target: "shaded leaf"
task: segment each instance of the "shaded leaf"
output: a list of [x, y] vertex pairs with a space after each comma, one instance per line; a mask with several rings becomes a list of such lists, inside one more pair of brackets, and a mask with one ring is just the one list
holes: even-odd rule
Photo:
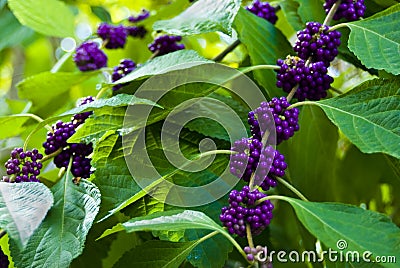
[[299, 3], [298, 13], [300, 16], [303, 22], [309, 22], [311, 21], [323, 23], [325, 17], [325, 13], [323, 7], [323, 1], [319, 0], [294, 0]]
[[113, 267], [118, 268], [128, 267], [155, 268], [168, 268], [174, 268], [178, 267], [182, 263], [193, 248], [198, 244], [196, 241], [186, 242], [179, 242], [157, 241], [148, 241], [134, 248], [130, 251], [124, 254], [121, 258]]
[[[283, 199], [292, 205], [298, 217], [305, 227], [323, 243], [334, 250], [340, 249], [337, 244], [340, 239], [346, 241], [347, 247], [343, 248], [343, 252], [356, 251], [362, 254], [364, 251], [370, 251], [373, 257], [380, 256], [395, 256], [398, 260], [400, 257], [400, 229], [385, 215], [353, 206], [336, 203], [327, 203], [305, 202], [300, 200], [284, 197]], [[383, 267], [397, 267], [396, 263], [384, 263]]]
[[[271, 65], [276, 64], [277, 58], [282, 58], [291, 53], [292, 49], [289, 43], [281, 32], [269, 22], [264, 19], [260, 18], [248, 11], [241, 8], [238, 13], [234, 22], [234, 26], [238, 33], [240, 41], [245, 45], [248, 51], [252, 65]], [[283, 95], [283, 90], [276, 88], [276, 73], [272, 70], [259, 70], [254, 71], [255, 77], [259, 84], [264, 87], [270, 97]]]
[[21, 248], [25, 246], [31, 236], [40, 224], [53, 204], [53, 196], [51, 192], [44, 184], [35, 182], [23, 183], [10, 183], [0, 182], [0, 227], [7, 231], [9, 237], [15, 241], [17, 245]]
[[33, 31], [25, 26], [22, 26], [11, 12], [7, 10], [2, 10], [4, 11], [0, 11], [0, 27], [2, 30], [0, 33], [0, 51], [5, 48], [14, 46], [19, 44], [33, 36]]

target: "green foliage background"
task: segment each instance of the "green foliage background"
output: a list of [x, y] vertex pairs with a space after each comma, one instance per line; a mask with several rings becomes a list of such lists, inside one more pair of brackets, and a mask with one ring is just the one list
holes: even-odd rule
[[[123, 119], [132, 94], [142, 81], [180, 62], [207, 61], [221, 52], [238, 37], [242, 44], [222, 60], [224, 64], [236, 68], [275, 63], [277, 59], [293, 53], [290, 42], [307, 21], [321, 21], [325, 18], [321, 0], [285, 0], [271, 2], [281, 7], [277, 14], [279, 18], [276, 27], [241, 8], [249, 1], [220, 1], [222, 5], [233, 6], [236, 13], [228, 14], [212, 9], [212, 1], [199, 0], [197, 13], [211, 20], [206, 22], [216, 27], [208, 27], [204, 20], [181, 15], [192, 4], [185, 0], [164, 1], [140, 0], [32, 1], [0, 0], [0, 163], [6, 162], [12, 148], [23, 145], [30, 133], [29, 148], [41, 148], [46, 135], [45, 123], [51, 124], [58, 119], [67, 119], [73, 114], [89, 110], [95, 112], [69, 141], [94, 142], [95, 148], [92, 163], [97, 170], [90, 179], [76, 186], [67, 175], [58, 180], [58, 170], [51, 165], [45, 166], [42, 180], [52, 191], [55, 202], [45, 219], [29, 240], [27, 248], [21, 248], [21, 241], [4, 236], [0, 241], [2, 249], [14, 259], [12, 265], [19, 267], [198, 267], [237, 267], [245, 261], [220, 227], [218, 218], [221, 207], [227, 205], [227, 198], [183, 212], [145, 194], [132, 178], [122, 154]], [[376, 255], [394, 255], [400, 263], [400, 161], [400, 62], [399, 58], [400, 36], [400, 3], [394, 0], [366, 0], [366, 19], [350, 23], [340, 30], [343, 34], [339, 57], [332, 67], [335, 78], [334, 87], [344, 94], [329, 92], [330, 98], [301, 107], [299, 132], [291, 139], [277, 147], [287, 158], [288, 167], [286, 179], [312, 202], [298, 201], [296, 196], [281, 184], [269, 193], [288, 196], [277, 202], [271, 226], [254, 242], [275, 250], [312, 250], [318, 238], [323, 247], [335, 248], [337, 239], [346, 239], [349, 243], [347, 250], [370, 250]], [[118, 23], [131, 14], [137, 14], [144, 7], [153, 13], [143, 24], [150, 31], [144, 39], [129, 39], [125, 49], [106, 52], [109, 58], [108, 67], [116, 66], [121, 58], [130, 58], [144, 66], [124, 79], [133, 82], [114, 97], [109, 89], [102, 99], [82, 108], [74, 108], [77, 99], [110, 88], [100, 71], [80, 73], [59, 43], [67, 36], [81, 43], [76, 31], [88, 29], [94, 31], [101, 21]], [[203, 172], [191, 174], [176, 170], [163, 155], [159, 135], [161, 124], [170, 110], [185, 99], [171, 94], [158, 104], [142, 99], [134, 99], [138, 104], [162, 106], [146, 127], [149, 152], [155, 165], [168, 180], [186, 186], [201, 185], [217, 178], [228, 162], [228, 156], [218, 156], [212, 166]], [[181, 134], [181, 144], [184, 154], [195, 157], [198, 153], [198, 142], [207, 136], [213, 138], [219, 149], [230, 149], [228, 134], [217, 125], [195, 119]], [[157, 33], [151, 29], [184, 35], [183, 42], [187, 49], [147, 62], [151, 54], [146, 47]], [[198, 84], [178, 90], [187, 90], [189, 97], [208, 96], [228, 103], [246, 123], [248, 107], [223, 89]], [[275, 84], [275, 73], [269, 69], [246, 73], [259, 85], [267, 99], [285, 94]], [[37, 254], [49, 246], [55, 253], [49, 260]], [[152, 190], [162, 199], [169, 193], [157, 184]], [[15, 219], [0, 216], [0, 227], [12, 234], [5, 225]], [[362, 264], [325, 263], [326, 267], [342, 267], [368, 265]], [[39, 126], [27, 113], [33, 113], [45, 119]], [[54, 67], [65, 54], [66, 61], [56, 73]], [[399, 267], [394, 264], [375, 264], [370, 267]], [[298, 263], [289, 267], [309, 267], [310, 263]], [[218, 231], [217, 235], [204, 239], [211, 230]], [[9, 205], [0, 198], [0, 209]], [[236, 241], [243, 247], [247, 242], [240, 238]], [[283, 263], [274, 263], [274, 267], [288, 267]], [[5, 168], [0, 166], [0, 175], [5, 174]], [[312, 267], [323, 267], [323, 264], [313, 263]], [[188, 221], [187, 214], [197, 216]], [[111, 234], [99, 240], [101, 234]], [[103, 232], [114, 227], [113, 232]], [[157, 216], [165, 216], [163, 222]]]

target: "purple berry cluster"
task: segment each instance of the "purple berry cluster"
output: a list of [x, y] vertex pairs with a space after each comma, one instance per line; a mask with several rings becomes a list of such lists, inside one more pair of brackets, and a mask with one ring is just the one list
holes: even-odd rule
[[298, 87], [294, 97], [301, 101], [306, 99], [313, 100], [319, 100], [327, 96], [327, 91], [330, 87], [330, 85], [333, 81], [333, 78], [327, 74], [327, 68], [324, 62], [311, 62], [306, 65], [306, 61], [296, 56], [288, 56], [285, 60], [279, 59], [276, 64], [281, 67], [277, 72], [277, 86], [283, 89], [284, 91], [289, 93], [294, 87]]
[[[85, 122], [85, 121], [93, 112], [84, 112], [73, 116], [71, 122], [66, 122], [59, 121], [54, 125], [52, 127], [52, 131], [48, 132], [47, 136], [47, 140], [42, 144], [45, 149], [45, 154], [50, 154], [62, 149], [60, 153], [54, 158], [55, 165], [59, 168], [67, 168], [72, 157], [71, 173], [76, 177], [89, 178], [91, 173], [90, 159], [86, 157], [93, 153], [93, 148], [92, 144], [71, 143], [67, 143], [67, 141], [75, 132], [77, 127]], [[93, 96], [88, 96], [88, 97], [81, 99], [78, 107], [94, 101]]]
[[132, 23], [136, 23], [140, 22], [144, 20], [150, 16], [150, 12], [144, 9], [142, 9], [141, 13], [136, 16], [130, 16], [128, 19], [128, 21]]
[[103, 51], [99, 47], [97, 43], [90, 41], [81, 44], [76, 50], [73, 56], [73, 60], [79, 69], [79, 70], [83, 72], [88, 71], [97, 70], [107, 65], [107, 57]]
[[256, 170], [259, 160], [261, 151], [263, 146], [262, 142], [257, 139], [249, 138], [243, 138], [236, 141], [231, 149], [233, 151], [238, 153], [231, 155], [230, 166], [230, 172], [237, 177], [242, 179], [248, 182], [250, 179], [254, 170]]
[[304, 60], [311, 59], [312, 62], [317, 62], [321, 61], [325, 63], [326, 66], [329, 66], [331, 61], [333, 61], [338, 54], [338, 48], [341, 42], [340, 40], [341, 34], [340, 32], [335, 30], [329, 32], [329, 27], [320, 23], [316, 22], [308, 22], [305, 29], [297, 33], [297, 40], [293, 50], [297, 52], [299, 57]]
[[[359, 18], [364, 16], [366, 8], [364, 2], [364, 0], [342, 0], [333, 18], [335, 20], [339, 20], [343, 18], [347, 19], [349, 21], [354, 21], [359, 19]], [[329, 12], [332, 7], [337, 1], [338, 0], [327, 0], [324, 4], [324, 8], [326, 13], [330, 13]]]
[[[87, 118], [94, 112], [90, 111], [88, 112], [84, 112], [79, 114], [75, 114], [72, 118], [72, 120], [71, 120], [75, 128], [84, 123]], [[77, 106], [79, 107], [92, 102], [96, 99], [92, 96], [88, 96], [84, 98], [81, 98], [78, 102]]]
[[[112, 82], [118, 81], [120, 79], [124, 77], [131, 72], [136, 68], [136, 63], [129, 59], [122, 59], [119, 64], [118, 66], [114, 67], [112, 75]], [[118, 84], [113, 86], [113, 90], [115, 91], [127, 84]]]
[[127, 26], [126, 28], [128, 36], [142, 38], [146, 35], [147, 31], [144, 26]]
[[91, 173], [91, 168], [90, 159], [86, 157], [93, 152], [93, 148], [91, 144], [80, 144], [74, 143], [69, 145], [69, 147], [67, 147], [59, 154], [54, 158], [54, 164], [59, 168], [63, 168], [61, 167], [67, 168], [72, 157], [71, 173], [76, 177], [89, 178]]
[[10, 263], [7, 254], [6, 256], [1, 248], [0, 249], [0, 267], [3, 268], [8, 268]]
[[230, 168], [230, 172], [237, 177], [242, 179], [247, 182], [249, 182], [254, 172], [254, 181], [265, 191], [272, 187], [276, 187], [277, 183], [275, 178], [276, 176], [281, 177], [285, 175], [285, 170], [287, 167], [284, 156], [277, 150], [270, 146], [263, 148], [263, 144], [260, 140], [253, 138], [243, 138], [235, 142], [231, 150], [238, 153], [231, 155]]
[[174, 36], [164, 35], [156, 38], [152, 43], [148, 45], [149, 50], [153, 53], [157, 52], [157, 56], [159, 56], [167, 54], [175, 51], [184, 49], [186, 47], [182, 44], [177, 44], [177, 42], [181, 42], [182, 38], [181, 36]]
[[271, 6], [268, 2], [261, 2], [258, 0], [254, 0], [251, 5], [247, 6], [246, 9], [257, 16], [262, 18], [270, 22], [270, 23], [275, 24], [278, 18], [276, 15], [276, 11], [275, 8]]
[[52, 126], [52, 131], [47, 132], [47, 138], [45, 142], [44, 141], [43, 146], [45, 150], [45, 154], [48, 155], [55, 152], [61, 148], [63, 148], [67, 146], [67, 141], [75, 132], [75, 125], [71, 122], [65, 123], [61, 121], [58, 121], [57, 123]]
[[259, 235], [270, 223], [270, 221], [273, 217], [272, 211], [274, 207], [272, 203], [268, 200], [262, 202], [258, 204], [255, 203], [268, 195], [262, 193], [257, 190], [251, 191], [249, 186], [244, 186], [241, 191], [234, 190], [229, 193], [229, 207], [222, 207], [222, 213], [220, 216], [221, 221], [231, 234], [236, 234], [242, 237], [246, 237], [246, 224], [249, 224], [252, 235]]
[[42, 165], [40, 161], [43, 157], [43, 155], [39, 153], [37, 149], [33, 149], [32, 151], [28, 151], [24, 152], [22, 148], [16, 148], [11, 151], [11, 158], [5, 163], [6, 171], [8, 176], [3, 176], [3, 182], [17, 182], [15, 183], [23, 182], [40, 182], [38, 178]]
[[294, 135], [294, 132], [299, 130], [298, 118], [299, 112], [298, 108], [287, 109], [290, 105], [285, 96], [280, 98], [273, 98], [269, 103], [262, 102], [258, 108], [253, 111], [249, 112], [248, 117], [248, 122], [250, 126], [250, 130], [253, 136], [258, 139], [261, 140], [264, 134], [268, 127], [271, 123], [271, 119], [269, 115], [272, 114], [276, 128], [276, 132], [277, 144], [280, 144], [283, 140], [287, 140]]
[[284, 155], [279, 152], [279, 151], [274, 149], [270, 146], [267, 146], [261, 154], [259, 162], [259, 166], [255, 173], [255, 182], [261, 182], [260, 187], [265, 191], [269, 190], [270, 187], [276, 187], [277, 185], [276, 177], [284, 177], [287, 166]]
[[122, 25], [113, 25], [105, 23], [101, 23], [98, 27], [97, 31], [97, 35], [105, 42], [105, 47], [109, 49], [112, 49], [123, 48], [125, 45], [127, 37], [127, 32], [126, 28]]

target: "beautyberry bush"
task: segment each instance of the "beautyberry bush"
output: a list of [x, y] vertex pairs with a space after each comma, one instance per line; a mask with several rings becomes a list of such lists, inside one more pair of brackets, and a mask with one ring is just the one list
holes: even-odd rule
[[0, 175], [0, 268], [11, 267], [226, 267], [398, 267], [400, 260], [400, 104], [400, 4], [396, 1], [331, 0], [321, 1], [291, 0], [279, 1], [243, 0], [99, 1], [9, 0], [0, 2], [0, 23], [3, 27], [0, 44]]

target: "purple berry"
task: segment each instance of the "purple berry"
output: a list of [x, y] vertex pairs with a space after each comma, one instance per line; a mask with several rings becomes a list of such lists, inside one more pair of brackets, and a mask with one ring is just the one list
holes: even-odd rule
[[9, 263], [10, 263], [7, 254], [6, 256], [1, 248], [0, 249], [0, 266], [1, 268], [5, 268], [9, 267]]
[[[335, 20], [339, 20], [343, 18], [347, 19], [349, 21], [354, 21], [359, 19], [359, 18], [364, 16], [366, 8], [364, 2], [364, 0], [342, 0], [333, 18]], [[324, 4], [324, 8], [326, 13], [330, 13], [329, 12], [332, 7], [337, 1], [338, 0], [326, 0]]]
[[76, 50], [75, 54], [73, 55], [73, 59], [80, 71], [88, 71], [97, 70], [107, 65], [107, 57], [104, 52], [99, 49], [98, 44], [94, 42], [89, 41], [81, 44]]
[[[220, 219], [222, 223], [228, 230], [232, 234], [236, 234], [242, 237], [246, 237], [246, 224], [248, 224], [253, 235], [259, 235], [270, 223], [273, 216], [272, 211], [274, 207], [270, 200], [263, 201], [262, 203], [255, 205], [258, 200], [267, 196], [257, 190], [250, 192], [250, 188], [248, 186], [244, 186], [241, 191], [234, 190], [230, 192], [228, 201], [230, 206], [221, 208]], [[259, 212], [256, 216], [255, 211]]]
[[[131, 72], [136, 68], [136, 63], [129, 59], [124, 59], [122, 60], [121, 60], [118, 66], [114, 67], [112, 75], [112, 82], [118, 81], [120, 79], [124, 77]], [[113, 90], [115, 91], [126, 85], [126, 83], [124, 84], [118, 84], [113, 86]]]
[[128, 19], [128, 21], [132, 23], [136, 23], [140, 22], [144, 20], [150, 16], [150, 12], [144, 9], [142, 9], [141, 13], [139, 15], [135, 16], [130, 16]]
[[106, 43], [105, 46], [106, 48], [111, 49], [123, 48], [125, 46], [127, 35], [127, 31], [124, 26], [120, 25], [116, 26], [105, 23], [101, 23], [98, 27], [97, 32], [98, 36]]
[[262, 18], [270, 22], [270, 23], [275, 24], [278, 18], [276, 15], [276, 11], [275, 8], [271, 6], [268, 2], [261, 2], [258, 0], [254, 0], [251, 5], [247, 6], [246, 9], [257, 16]]
[[[75, 128], [80, 125], [84, 123], [87, 118], [94, 112], [90, 111], [88, 112], [81, 113], [79, 114], [75, 114], [72, 118], [72, 123], [73, 123]], [[83, 98], [78, 101], [77, 107], [79, 107], [92, 102], [96, 99], [92, 96], [88, 96], [84, 98]]]
[[157, 52], [158, 54], [157, 55], [159, 56], [167, 54], [175, 51], [184, 49], [186, 47], [182, 44], [177, 44], [177, 42], [181, 42], [182, 38], [181, 36], [174, 36], [164, 35], [156, 38], [152, 43], [148, 45], [149, 50], [153, 53]]
[[309, 59], [314, 62], [318, 62], [320, 61], [324, 62], [326, 66], [329, 66], [331, 61], [333, 61], [338, 54], [338, 48], [341, 42], [340, 40], [341, 34], [339, 31], [329, 31], [329, 27], [320, 23], [316, 22], [308, 22], [305, 29], [297, 33], [297, 40], [294, 46], [294, 51], [296, 51], [301, 59], [305, 60]]
[[319, 100], [327, 96], [327, 91], [330, 87], [330, 85], [333, 81], [333, 78], [327, 74], [327, 68], [324, 62], [311, 62], [306, 65], [306, 61], [298, 57], [288, 56], [285, 60], [279, 59], [276, 63], [281, 67], [277, 72], [277, 81], [276, 85], [284, 90], [284, 91], [289, 93], [294, 87], [298, 87], [294, 97], [301, 101], [306, 99], [313, 100]]

